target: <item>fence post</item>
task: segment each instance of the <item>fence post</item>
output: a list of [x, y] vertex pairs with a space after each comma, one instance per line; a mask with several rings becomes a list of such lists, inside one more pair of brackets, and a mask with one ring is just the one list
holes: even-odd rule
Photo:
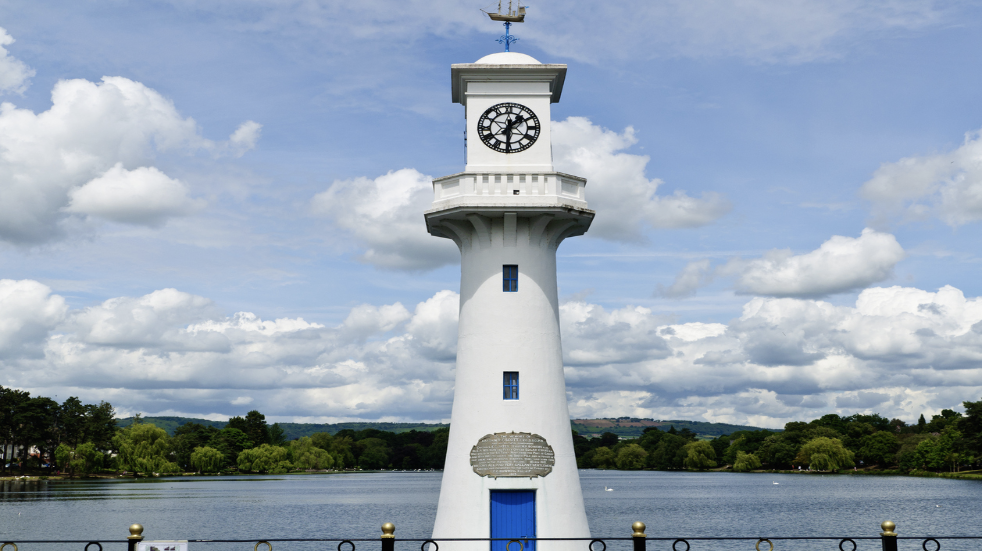
[[632, 524], [633, 534], [632, 533], [633, 541], [633, 551], [646, 551], [646, 536], [645, 532], [646, 526], [643, 522], [638, 521]]
[[128, 551], [136, 551], [138, 543], [144, 539], [142, 534], [144, 529], [141, 524], [132, 524], [129, 528], [130, 536], [127, 537]]
[[884, 521], [881, 525], [882, 532], [880, 533], [881, 537], [883, 551], [898, 551], [897, 535], [895, 531], [896, 526], [894, 522], [890, 521]]
[[394, 536], [395, 527], [393, 523], [386, 523], [382, 524], [381, 529], [383, 533], [381, 536], [381, 551], [394, 551], [395, 535]]

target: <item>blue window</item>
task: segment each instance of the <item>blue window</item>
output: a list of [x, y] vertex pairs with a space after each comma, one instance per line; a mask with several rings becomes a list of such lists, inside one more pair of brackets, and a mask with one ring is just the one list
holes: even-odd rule
[[517, 292], [518, 288], [518, 265], [503, 265], [503, 292]]
[[[512, 491], [490, 490], [491, 504], [491, 538], [508, 538], [491, 542], [491, 551], [506, 551], [508, 540], [519, 538], [525, 551], [535, 551], [536, 547], [534, 540], [525, 540], [525, 538], [536, 538], [535, 492], [526, 490], [522, 491]], [[519, 545], [512, 544], [509, 551], [518, 551]]]
[[508, 400], [515, 400], [519, 399], [519, 372], [504, 372], [503, 377], [503, 399]]

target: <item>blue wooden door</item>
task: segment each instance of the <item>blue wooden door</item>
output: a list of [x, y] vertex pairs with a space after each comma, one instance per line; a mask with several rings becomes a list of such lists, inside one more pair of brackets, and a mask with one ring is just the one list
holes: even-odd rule
[[[491, 538], [498, 538], [521, 539], [525, 551], [535, 551], [535, 541], [526, 542], [523, 538], [532, 538], [536, 537], [535, 524], [535, 491], [497, 491], [491, 490]], [[491, 551], [506, 551], [507, 541], [492, 541]], [[513, 542], [508, 551], [519, 551], [519, 546]]]

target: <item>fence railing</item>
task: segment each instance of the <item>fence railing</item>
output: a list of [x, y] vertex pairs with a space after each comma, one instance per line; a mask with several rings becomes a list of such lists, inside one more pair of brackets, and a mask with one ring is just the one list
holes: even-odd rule
[[[709, 548], [698, 546], [704, 542], [746, 542], [748, 550], [752, 548], [758, 551], [781, 551], [792, 548], [781, 545], [786, 542], [814, 541], [835, 544], [840, 551], [858, 551], [858, 542], [866, 540], [879, 540], [882, 551], [898, 551], [898, 541], [907, 540], [919, 544], [922, 551], [941, 551], [944, 543], [969, 540], [974, 542], [973, 549], [982, 549], [982, 536], [898, 536], [894, 522], [884, 521], [878, 535], [843, 536], [824, 536], [698, 537], [650, 537], [645, 533], [646, 525], [641, 522], [633, 523], [631, 537], [578, 538], [396, 538], [394, 524], [386, 523], [381, 526], [382, 534], [377, 538], [281, 538], [255, 539], [198, 539], [180, 540], [187, 543], [229, 543], [252, 544], [253, 551], [273, 551], [274, 543], [297, 542], [337, 543], [337, 551], [370, 551], [379, 547], [366, 545], [372, 541], [380, 546], [380, 551], [395, 551], [395, 542], [419, 543], [421, 551], [439, 551], [440, 543], [463, 542], [505, 542], [505, 551], [525, 551], [530, 542], [581, 542], [583, 551], [606, 551], [608, 542], [632, 542], [633, 551], [648, 551], [649, 542], [664, 542], [663, 545], [652, 546], [652, 550], [695, 551]], [[73, 544], [84, 545], [83, 551], [103, 551], [103, 544], [127, 544], [127, 551], [138, 551], [138, 546], [144, 539], [144, 527], [138, 523], [129, 527], [130, 535], [124, 540], [32, 540], [6, 541], [0, 544], [0, 551], [31, 551], [30, 544]]]

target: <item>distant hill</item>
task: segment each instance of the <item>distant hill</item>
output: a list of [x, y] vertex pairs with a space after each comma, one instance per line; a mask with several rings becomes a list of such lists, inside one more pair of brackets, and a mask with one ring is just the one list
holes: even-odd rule
[[[411, 430], [424, 431], [430, 431], [450, 426], [445, 424], [404, 423], [364, 422], [353, 422], [349, 423], [325, 424], [279, 423], [287, 440], [291, 440], [321, 432], [326, 432], [333, 434], [346, 429], [357, 431], [371, 428], [396, 433], [407, 432]], [[196, 418], [162, 416], [160, 417], [142, 417], [141, 420], [145, 423], [152, 424], [167, 431], [172, 437], [176, 428], [188, 422], [192, 422], [221, 429], [226, 426], [227, 421], [212, 421], [204, 419]], [[117, 420], [117, 426], [122, 427], [128, 426], [132, 423], [133, 417]]]
[[[661, 430], [667, 431], [673, 425], [677, 431], [686, 428], [704, 438], [713, 438], [742, 430], [771, 430], [779, 433], [781, 429], [765, 429], [749, 426], [681, 420], [656, 420], [623, 417], [625, 418], [589, 419], [576, 419], [571, 421], [572, 429], [587, 437], [598, 436], [605, 432], [611, 432], [623, 438], [634, 438], [640, 436], [646, 427], [657, 427]], [[280, 423], [287, 441], [321, 432], [333, 434], [345, 429], [357, 431], [364, 430], [369, 428], [398, 433], [414, 430], [421, 431], [430, 431], [450, 426], [446, 424], [365, 422], [350, 422], [331, 424]], [[227, 421], [214, 421], [197, 418], [162, 416], [160, 417], [142, 417], [143, 422], [156, 425], [173, 435], [176, 428], [188, 422], [192, 422], [221, 429], [225, 427]], [[117, 426], [122, 427], [131, 425], [133, 418], [117, 419]]]
[[687, 428], [697, 435], [706, 438], [713, 438], [743, 430], [770, 430], [780, 433], [781, 429], [765, 429], [757, 427], [720, 423], [680, 420], [658, 420], [621, 417], [623, 418], [589, 419], [576, 419], [571, 421], [573, 430], [586, 437], [597, 436], [605, 432], [611, 432], [623, 438], [635, 438], [641, 435], [646, 427], [656, 427], [665, 432], [673, 425], [677, 431]]

